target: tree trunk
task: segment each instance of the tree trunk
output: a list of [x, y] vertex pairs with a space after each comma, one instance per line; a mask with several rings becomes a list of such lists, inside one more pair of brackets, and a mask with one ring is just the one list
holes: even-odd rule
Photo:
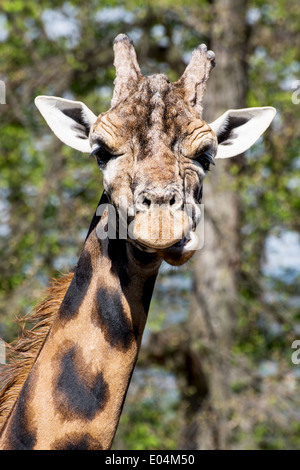
[[[236, 323], [237, 285], [237, 275], [239, 268], [239, 197], [232, 187], [233, 178], [228, 171], [235, 159], [227, 161], [218, 161], [204, 183], [204, 214], [205, 236], [204, 247], [194, 256], [194, 284], [189, 318], [187, 326], [191, 340], [189, 356], [195, 367], [187, 367], [184, 395], [185, 424], [182, 434], [181, 449], [227, 449], [228, 428], [227, 424], [230, 411], [230, 351]], [[205, 96], [204, 109], [204, 120], [211, 122], [228, 109], [245, 107], [247, 83], [246, 68], [246, 50], [247, 34], [246, 19], [247, 2], [239, 0], [214, 0], [212, 6], [211, 41], [209, 46], [216, 54], [216, 67], [211, 75]], [[199, 387], [199, 376], [193, 375], [192, 370], [202, 371], [201, 377], [202, 381]]]

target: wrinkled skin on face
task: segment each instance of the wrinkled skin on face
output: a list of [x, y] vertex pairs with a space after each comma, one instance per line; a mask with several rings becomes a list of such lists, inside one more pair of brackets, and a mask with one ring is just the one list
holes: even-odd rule
[[109, 199], [119, 213], [128, 211], [129, 239], [142, 250], [156, 252], [169, 263], [179, 265], [184, 263], [193, 255], [198, 243], [195, 230], [201, 216], [199, 205], [201, 201], [203, 180], [209, 165], [206, 156], [214, 157], [217, 149], [217, 139], [208, 124], [199, 117], [199, 113], [186, 101], [181, 87], [177, 83], [172, 83], [162, 74], [142, 78], [137, 88], [124, 100], [107, 112], [101, 114], [90, 130], [90, 143], [103, 174], [104, 188]]

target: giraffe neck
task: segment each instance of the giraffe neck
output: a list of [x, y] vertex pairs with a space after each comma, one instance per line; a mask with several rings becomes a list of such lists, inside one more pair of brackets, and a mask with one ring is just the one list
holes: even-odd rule
[[0, 449], [109, 449], [116, 431], [125, 398], [140, 346], [155, 281], [161, 261], [156, 255], [142, 253], [125, 240], [98, 240], [96, 232], [96, 223], [92, 224], [90, 231], [77, 265], [74, 276], [43, 347], [31, 371], [0, 437]]

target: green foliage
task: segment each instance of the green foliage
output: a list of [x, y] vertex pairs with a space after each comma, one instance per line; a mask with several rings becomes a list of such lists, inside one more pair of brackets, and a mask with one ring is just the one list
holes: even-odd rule
[[[135, 41], [143, 73], [165, 72], [174, 81], [183, 70], [188, 53], [201, 42], [209, 42], [213, 13], [213, 3], [204, 0], [196, 2], [178, 0], [118, 1], [41, 0], [2, 0], [0, 11], [6, 33], [1, 40], [0, 77], [7, 85], [7, 105], [0, 105], [0, 246], [1, 266], [0, 289], [0, 336], [7, 340], [14, 339], [18, 330], [13, 322], [14, 314], [27, 313], [38, 299], [49, 278], [72, 268], [76, 261], [102, 190], [101, 176], [94, 162], [87, 157], [62, 145], [52, 135], [33, 104], [36, 95], [45, 94], [69, 97], [83, 101], [98, 114], [109, 107], [114, 77], [112, 47], [113, 37], [122, 32], [128, 32]], [[277, 362], [282, 373], [273, 378], [278, 388], [282, 377], [291, 373], [295, 391], [286, 398], [288, 388], [283, 392], [285, 405], [290, 399], [291, 408], [299, 407], [297, 374], [290, 362], [290, 344], [297, 336], [300, 315], [299, 304], [299, 278], [294, 278], [292, 282], [265, 274], [263, 269], [266, 239], [272, 234], [287, 230], [300, 232], [300, 135], [299, 128], [300, 106], [292, 103], [292, 82], [300, 79], [300, 19], [298, 2], [281, 0], [252, 0], [249, 4], [249, 42], [246, 60], [248, 71], [248, 106], [271, 105], [277, 107], [277, 118], [265, 137], [247, 155], [242, 165], [233, 161], [231, 172], [235, 178], [233, 190], [240, 194], [241, 212], [241, 270], [239, 285], [237, 337], [232, 348], [232, 363], [238, 363], [246, 359], [255, 387], [242, 377], [232, 383], [233, 397], [246, 397], [250, 403], [263, 394], [265, 379], [256, 375], [261, 362], [267, 359]], [[143, 386], [129, 404], [127, 413], [123, 414], [117, 443], [119, 448], [138, 449], [174, 449], [179, 441], [178, 419], [179, 400], [160, 402], [161, 395], [145, 397]], [[289, 428], [282, 417], [270, 412], [279, 404], [269, 402], [266, 414], [255, 417], [249, 445], [249, 433], [241, 423], [234, 428], [232, 446], [274, 449], [299, 447], [300, 431], [295, 415], [291, 415]], [[152, 307], [153, 312], [149, 327], [153, 332], [165, 327], [171, 311], [179, 307], [187, 312], [189, 291], [182, 293], [180, 302], [174, 301], [174, 289], [158, 291]], [[243, 421], [237, 406], [235, 419]], [[273, 333], [274, 325], [279, 328], [280, 334]]]

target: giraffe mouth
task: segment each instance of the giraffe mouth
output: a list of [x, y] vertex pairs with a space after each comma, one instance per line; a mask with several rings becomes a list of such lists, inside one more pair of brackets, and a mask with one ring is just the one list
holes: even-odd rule
[[167, 208], [159, 207], [147, 212], [138, 213], [135, 217], [131, 229], [130, 237], [138, 243], [145, 247], [155, 250], [164, 250], [176, 245], [181, 249], [180, 247], [188, 242], [188, 233], [191, 231], [192, 223], [191, 219], [184, 210], [171, 211]]
[[172, 249], [188, 250], [192, 250], [196, 247], [198, 242], [198, 238], [195, 232], [195, 231], [192, 230], [187, 233], [185, 237], [181, 239], [181, 240], [170, 247]]
[[166, 248], [162, 249], [155, 249], [141, 242], [131, 241], [137, 248], [143, 251], [150, 253], [156, 253], [165, 261], [169, 264], [176, 266], [179, 266], [187, 262], [193, 255], [199, 246], [199, 237], [193, 228], [181, 240]]
[[199, 244], [199, 238], [195, 230], [192, 229], [178, 242], [169, 247], [164, 250], [157, 250], [157, 253], [169, 264], [179, 266], [187, 262], [193, 255], [198, 248]]
[[190, 230], [182, 239], [173, 245], [167, 248], [166, 249], [165, 251], [169, 253], [175, 252], [178, 253], [184, 253], [188, 251], [196, 251], [199, 244], [199, 239], [195, 231], [194, 230]]

